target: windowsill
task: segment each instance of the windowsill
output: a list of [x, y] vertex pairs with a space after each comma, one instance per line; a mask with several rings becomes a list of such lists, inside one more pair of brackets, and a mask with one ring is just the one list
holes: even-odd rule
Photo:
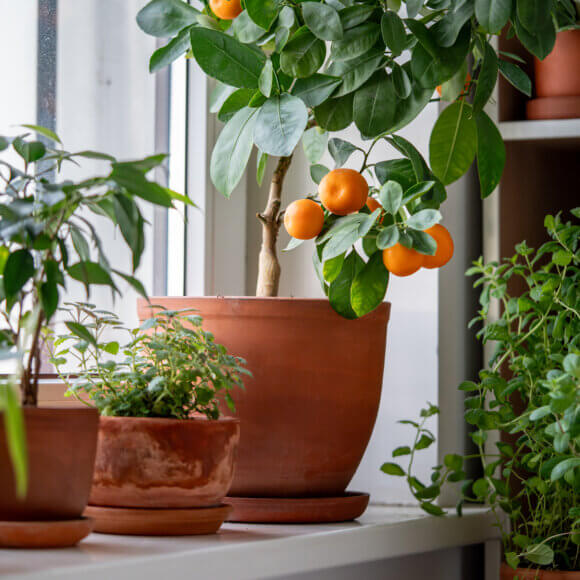
[[95, 580], [137, 578], [141, 580], [180, 577], [238, 580], [257, 580], [307, 572], [436, 550], [481, 543], [500, 538], [492, 513], [486, 508], [465, 508], [463, 517], [451, 516], [440, 518], [427, 516], [418, 508], [387, 506], [371, 506], [357, 522], [319, 525], [267, 525], [225, 524], [218, 535], [181, 537], [147, 537], [92, 534], [76, 548], [38, 551], [0, 550], [0, 575], [5, 579], [14, 578], [20, 580], [47, 578]]

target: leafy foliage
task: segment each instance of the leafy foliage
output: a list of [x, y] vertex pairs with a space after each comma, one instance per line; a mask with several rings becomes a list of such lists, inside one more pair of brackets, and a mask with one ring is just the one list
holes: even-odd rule
[[[496, 513], [502, 510], [510, 521], [511, 532], [503, 528], [502, 519], [497, 518], [502, 532], [507, 561], [514, 568], [520, 564], [577, 571], [580, 559], [580, 342], [580, 207], [572, 211], [576, 222], [563, 222], [559, 216], [547, 216], [544, 222], [552, 240], [535, 250], [523, 242], [516, 246], [516, 254], [502, 263], [483, 264], [481, 258], [467, 273], [479, 276], [475, 284], [482, 287], [480, 312], [472, 322], [485, 324], [479, 334], [483, 342], [496, 344], [489, 370], [481, 370], [478, 382], [465, 381], [458, 387], [467, 393], [465, 419], [472, 428], [471, 437], [478, 451], [474, 459], [480, 463], [482, 476], [474, 481], [466, 478], [467, 465], [475, 456], [446, 455], [443, 465], [435, 466], [429, 486], [421, 483], [412, 474], [413, 458], [424, 436], [433, 437], [424, 429], [424, 419], [439, 411], [433, 405], [421, 412], [423, 422], [402, 421], [416, 428], [415, 443], [406, 451], [395, 450], [393, 456], [408, 454], [410, 458], [407, 471], [402, 470], [413, 494], [428, 513], [432, 513], [442, 485], [447, 481], [463, 483], [459, 512], [464, 501], [486, 502]], [[486, 444], [489, 432], [500, 430], [504, 436], [492, 449]], [[500, 301], [502, 314], [496, 321], [489, 311], [493, 301]], [[396, 469], [389, 467], [385, 472], [393, 474]]]
[[[116, 294], [119, 280], [124, 280], [144, 295], [143, 286], [135, 276], [144, 248], [144, 220], [139, 206], [140, 200], [167, 207], [176, 199], [189, 203], [187, 199], [149, 180], [146, 174], [164, 161], [165, 156], [160, 155], [129, 162], [120, 162], [108, 155], [91, 151], [70, 152], [45, 142], [60, 144], [60, 138], [48, 129], [31, 125], [25, 126], [46, 138], [46, 142], [35, 139], [29, 132], [12, 137], [0, 137], [0, 149], [4, 158], [0, 160], [0, 285], [0, 357], [16, 362], [16, 375], [0, 380], [0, 409], [5, 411], [5, 423], [19, 491], [23, 492], [26, 486], [25, 441], [19, 407], [15, 404], [14, 385], [20, 385], [23, 404], [36, 405], [42, 326], [49, 323], [58, 309], [61, 297], [69, 281], [77, 280], [83, 283], [88, 293], [92, 285], [106, 285]], [[102, 216], [117, 226], [132, 255], [132, 270], [129, 274], [113, 268], [103, 250], [102, 242], [90, 219], [91, 214]], [[61, 170], [68, 163], [78, 164], [83, 158], [97, 159], [109, 164], [106, 174], [76, 182], [60, 179]], [[21, 163], [13, 165], [4, 160], [15, 152]]]
[[[234, 411], [234, 404], [229, 391], [234, 387], [243, 387], [241, 375], [250, 373], [243, 367], [243, 359], [229, 355], [223, 346], [215, 343], [212, 334], [201, 329], [201, 316], [190, 314], [191, 310], [176, 311], [160, 310], [139, 328], [131, 330], [125, 329], [116, 315], [110, 312], [98, 310], [92, 305], [84, 303], [68, 304], [71, 320], [67, 324], [70, 333], [56, 337], [47, 331], [51, 352], [51, 360], [69, 387], [67, 394], [86, 403], [86, 398], [105, 416], [152, 417], [187, 419], [194, 414], [202, 414], [211, 419], [217, 419], [220, 415], [219, 405], [222, 400]], [[80, 368], [73, 379], [62, 368], [71, 359]], [[128, 342], [121, 344], [112, 334], [122, 333], [128, 336]]]

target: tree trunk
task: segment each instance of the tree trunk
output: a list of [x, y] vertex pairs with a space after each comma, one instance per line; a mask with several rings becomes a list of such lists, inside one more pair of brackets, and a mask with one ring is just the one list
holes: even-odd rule
[[278, 233], [283, 220], [283, 213], [280, 209], [283, 182], [291, 162], [292, 156], [279, 158], [278, 162], [271, 181], [267, 205], [264, 212], [256, 214], [262, 225], [262, 243], [259, 258], [259, 266], [256, 296], [261, 297], [268, 297], [277, 296], [281, 270], [276, 249]]

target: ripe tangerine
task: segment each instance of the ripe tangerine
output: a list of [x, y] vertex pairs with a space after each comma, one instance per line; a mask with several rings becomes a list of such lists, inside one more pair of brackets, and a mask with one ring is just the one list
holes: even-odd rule
[[241, 0], [209, 0], [210, 8], [217, 17], [223, 20], [234, 20], [242, 11]]
[[284, 215], [284, 224], [287, 231], [293, 238], [304, 240], [315, 238], [321, 232], [324, 222], [324, 213], [320, 205], [311, 199], [302, 199], [292, 202], [287, 208]]
[[411, 275], [417, 271], [423, 265], [424, 255], [411, 248], [408, 248], [399, 243], [391, 247], [383, 250], [383, 262], [387, 270], [394, 275], [402, 277]]
[[358, 211], [365, 205], [368, 195], [368, 185], [364, 177], [358, 172], [352, 169], [340, 168], [331, 171], [321, 180], [318, 190], [320, 199], [322, 204], [327, 210], [336, 215], [344, 216]]
[[454, 245], [453, 240], [448, 230], [440, 224], [437, 224], [424, 231], [437, 241], [437, 249], [434, 256], [426, 255], [424, 257], [423, 267], [431, 269], [441, 267], [448, 263], [452, 258], [454, 251]]

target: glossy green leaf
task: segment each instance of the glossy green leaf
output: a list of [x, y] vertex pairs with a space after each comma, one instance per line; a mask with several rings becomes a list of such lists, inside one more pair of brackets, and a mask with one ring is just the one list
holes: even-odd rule
[[379, 38], [380, 34], [380, 30], [379, 25], [373, 22], [367, 22], [345, 31], [342, 40], [332, 42], [331, 47], [331, 58], [335, 61], [351, 60], [364, 54], [371, 49]]
[[342, 268], [339, 274], [329, 287], [329, 301], [332, 307], [337, 313], [346, 318], [351, 319], [358, 317], [352, 308], [350, 301], [351, 289], [353, 281], [356, 275], [364, 265], [364, 260], [353, 250], [345, 260]]
[[387, 181], [381, 188], [379, 192], [379, 201], [387, 213], [394, 215], [397, 213], [401, 206], [403, 194], [403, 189], [401, 185], [394, 181]]
[[265, 55], [225, 33], [205, 28], [196, 27], [190, 31], [191, 49], [196, 61], [205, 73], [228, 85], [241, 88], [257, 88], [260, 75], [266, 60]]
[[526, 49], [538, 58], [542, 60], [551, 53], [554, 47], [556, 39], [556, 28], [553, 19], [550, 17], [542, 22], [542, 26], [531, 32], [520, 22], [519, 18], [515, 18], [515, 28], [518, 38]]
[[326, 46], [324, 42], [316, 37], [305, 27], [301, 27], [292, 37], [285, 46], [280, 57], [280, 64], [283, 72], [291, 76], [299, 78], [308, 77], [317, 72], [324, 62], [326, 55]]
[[531, 98], [532, 91], [532, 87], [530, 78], [527, 75], [519, 66], [507, 61], [499, 60], [499, 71], [509, 83], [521, 92]]
[[218, 119], [223, 122], [226, 123], [241, 109], [248, 106], [257, 92], [253, 89], [237, 89], [226, 98], [218, 112]]
[[444, 185], [449, 184], [461, 177], [470, 167], [474, 159], [477, 148], [477, 130], [476, 123], [472, 115], [471, 106], [462, 100], [447, 107], [440, 115], [432, 131], [429, 146], [431, 168]]
[[319, 126], [329, 131], [338, 131], [346, 128], [353, 122], [353, 105], [354, 95], [353, 93], [334, 99], [329, 99], [314, 109], [315, 118]]
[[483, 28], [488, 32], [492, 34], [498, 34], [507, 23], [511, 14], [513, 0], [475, 0], [475, 14], [478, 21]]
[[377, 237], [377, 247], [381, 250], [383, 250], [393, 246], [398, 242], [399, 238], [399, 231], [396, 225], [390, 225], [380, 231]]
[[178, 35], [172, 39], [165, 45], [159, 48], [151, 55], [149, 63], [149, 71], [152, 73], [162, 69], [170, 64], [178, 58], [184, 55], [190, 47], [190, 27], [187, 27], [180, 31]]
[[382, 71], [377, 73], [362, 87], [355, 92], [353, 108], [355, 124], [363, 136], [374, 137], [386, 131], [392, 124], [395, 118], [397, 98], [392, 79]]
[[343, 38], [343, 27], [338, 13], [332, 6], [318, 2], [304, 2], [301, 4], [304, 20], [306, 25], [318, 38], [328, 41], [339, 40]]
[[409, 97], [411, 93], [412, 89], [411, 82], [407, 73], [404, 68], [394, 62], [392, 69], [392, 76], [393, 84], [396, 96], [400, 99], [405, 99]]
[[257, 25], [250, 17], [246, 9], [233, 20], [233, 31], [236, 38], [241, 42], [245, 44], [249, 44], [255, 42], [267, 33], [265, 29]]
[[404, 471], [398, 464], [390, 462], [385, 462], [381, 467], [381, 471], [389, 475], [398, 476], [404, 476], [406, 475]]
[[323, 165], [319, 164], [315, 164], [310, 166], [310, 174], [313, 181], [317, 184], [319, 184], [327, 173], [329, 173], [329, 168]]
[[253, 109], [246, 107], [237, 112], [228, 122], [220, 134], [213, 149], [210, 166], [210, 172], [212, 180], [219, 192], [228, 198], [239, 182], [244, 172], [250, 156], [253, 144], [254, 127], [259, 109]]
[[287, 156], [292, 154], [304, 131], [308, 120], [308, 112], [302, 100], [297, 97], [285, 93], [270, 98], [261, 108], [258, 114], [254, 130], [254, 142], [261, 151], [274, 156]]
[[439, 211], [432, 209], [424, 209], [410, 216], [407, 220], [407, 227], [419, 230], [425, 230], [431, 227], [440, 221], [441, 221], [442, 217]]
[[172, 207], [172, 197], [165, 188], [154, 182], [149, 181], [145, 176], [145, 174], [133, 165], [125, 163], [114, 163], [112, 172], [110, 178], [122, 187], [134, 195], [155, 204], [167, 207]]
[[4, 382], [0, 387], [0, 410], [3, 411], [3, 418], [7, 448], [14, 472], [17, 497], [24, 499], [28, 488], [28, 479], [29, 471], [27, 447], [26, 427], [24, 422], [24, 418], [21, 407], [19, 406], [17, 394], [11, 385]]
[[184, 28], [197, 22], [197, 16], [201, 13], [186, 2], [179, 0], [153, 0], [146, 5], [138, 12], [136, 20], [139, 27], [148, 34], [159, 37], [171, 37], [175, 35]]
[[278, 0], [245, 0], [245, 7], [249, 15], [254, 22], [265, 30], [269, 30], [272, 24], [280, 12], [282, 6], [282, 2]]
[[26, 141], [18, 137], [13, 140], [13, 146], [15, 150], [22, 158], [27, 163], [35, 162], [42, 158], [46, 153], [46, 146], [40, 141]]
[[62, 144], [61, 140], [55, 132], [50, 129], [38, 125], [30, 124], [23, 124], [20, 126], [30, 129], [43, 136], [60, 144]]
[[337, 77], [324, 74], [316, 73], [309, 77], [302, 79], [297, 79], [292, 89], [292, 94], [301, 98], [307, 107], [315, 107], [326, 101], [335, 90], [341, 83], [341, 79]]
[[343, 28], [345, 30], [351, 29], [368, 20], [375, 10], [375, 7], [362, 4], [354, 4], [348, 6], [339, 12]]
[[342, 79], [342, 82], [332, 96], [339, 97], [353, 92], [361, 86], [380, 68], [384, 58], [383, 51], [374, 48], [369, 51], [360, 57], [345, 61], [331, 63], [326, 72], [329, 74]]
[[493, 122], [485, 112], [481, 111], [475, 117], [477, 128], [477, 164], [480, 186], [480, 190], [482, 198], [489, 196], [495, 189], [499, 183], [502, 175], [506, 160], [506, 149], [501, 135], [498, 129]]
[[260, 75], [258, 82], [258, 87], [260, 91], [264, 96], [268, 98], [271, 96], [273, 83], [273, 74], [274, 74], [272, 61], [269, 58], [265, 63]]
[[346, 141], [339, 138], [331, 138], [328, 143], [328, 150], [330, 154], [335, 162], [335, 167], [342, 167], [350, 157], [353, 152], [357, 150], [357, 147]]
[[405, 29], [403, 22], [395, 12], [391, 11], [386, 11], [381, 18], [381, 30], [383, 39], [385, 44], [391, 51], [394, 56], [400, 55], [406, 47], [407, 39]]
[[317, 127], [313, 127], [304, 132], [302, 139], [302, 144], [307, 160], [312, 164], [316, 163], [320, 160], [327, 148], [328, 134], [326, 131], [322, 131]]
[[380, 305], [384, 299], [388, 284], [389, 274], [383, 263], [381, 252], [375, 252], [369, 259], [362, 269], [355, 275], [351, 288], [351, 306], [358, 317], [362, 317], [372, 311]]
[[487, 41], [484, 46], [484, 54], [480, 72], [477, 81], [473, 104], [473, 110], [475, 114], [482, 110], [487, 103], [491, 96], [495, 87], [497, 80], [499, 67], [497, 55], [495, 51]]
[[7, 258], [4, 266], [3, 281], [4, 294], [9, 297], [17, 295], [26, 283], [33, 277], [35, 272], [34, 261], [32, 254], [26, 249], [21, 249], [13, 252]]
[[110, 275], [107, 271], [101, 264], [94, 262], [77, 262], [69, 267], [67, 270], [68, 274], [73, 278], [81, 282], [87, 287], [91, 285], [106, 285], [115, 288], [114, 283]]

